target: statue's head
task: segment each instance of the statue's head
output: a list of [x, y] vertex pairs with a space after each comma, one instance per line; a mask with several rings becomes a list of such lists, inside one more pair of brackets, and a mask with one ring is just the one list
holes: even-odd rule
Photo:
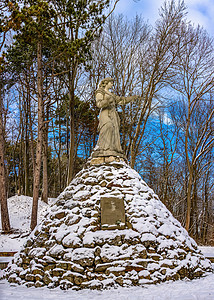
[[110, 77], [108, 77], [103, 79], [102, 79], [99, 84], [99, 88], [105, 88], [108, 83], [111, 82], [113, 83], [114, 81], [114, 79]]

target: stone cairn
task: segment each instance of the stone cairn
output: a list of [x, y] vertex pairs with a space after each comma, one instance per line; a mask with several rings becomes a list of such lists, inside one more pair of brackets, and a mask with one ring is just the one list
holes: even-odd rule
[[94, 158], [78, 173], [67, 188], [60, 194], [55, 203], [48, 210], [43, 220], [31, 234], [23, 247], [6, 270], [6, 276], [11, 283], [23, 284], [29, 287], [33, 286], [38, 287], [46, 286], [53, 288], [58, 286], [63, 289], [71, 288], [76, 289], [88, 288], [93, 289], [103, 289], [111, 287], [123, 286], [142, 285], [186, 278], [192, 279], [199, 277], [212, 270], [210, 262], [202, 255], [195, 242], [181, 225], [172, 215], [153, 192], [141, 178], [137, 172], [131, 168], [120, 158], [109, 158], [105, 160], [101, 158]]

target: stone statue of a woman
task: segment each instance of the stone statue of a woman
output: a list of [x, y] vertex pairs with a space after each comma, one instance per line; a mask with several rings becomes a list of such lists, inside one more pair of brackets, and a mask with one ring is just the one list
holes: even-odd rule
[[117, 96], [108, 90], [112, 88], [114, 80], [109, 77], [102, 80], [101, 81], [98, 88], [95, 93], [96, 97], [96, 104], [99, 109], [100, 107], [99, 124], [98, 128], [99, 132], [99, 138], [96, 146], [92, 154], [92, 157], [102, 157], [115, 156], [124, 157], [124, 155], [121, 147], [119, 130], [120, 124], [120, 119], [115, 107], [116, 104], [122, 105], [128, 103], [138, 97], [137, 96], [121, 97]]

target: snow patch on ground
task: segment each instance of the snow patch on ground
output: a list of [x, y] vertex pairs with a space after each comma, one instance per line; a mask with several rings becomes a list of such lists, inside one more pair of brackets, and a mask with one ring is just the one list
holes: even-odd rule
[[[30, 232], [30, 223], [32, 204], [32, 197], [22, 195], [20, 196], [16, 195], [8, 199], [8, 207], [11, 227], [16, 231], [12, 234], [4, 234], [0, 233], [0, 251], [19, 251], [26, 240]], [[49, 204], [44, 203], [43, 201], [39, 200], [38, 211], [38, 224], [42, 220], [45, 214], [47, 209], [55, 200], [54, 198], [49, 198]], [[2, 228], [1, 223], [1, 215], [0, 218], [0, 232]]]

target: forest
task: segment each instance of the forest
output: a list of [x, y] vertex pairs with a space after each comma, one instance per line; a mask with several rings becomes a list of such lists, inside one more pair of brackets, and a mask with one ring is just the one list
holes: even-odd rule
[[31, 221], [31, 229], [35, 228], [37, 221], [38, 197], [48, 203], [48, 197], [57, 197], [84, 166], [97, 142], [99, 110], [95, 102], [95, 92], [100, 81], [106, 77], [114, 78], [113, 92], [120, 96], [140, 95], [137, 100], [124, 107], [118, 107], [121, 123], [121, 144], [130, 166], [139, 172], [143, 179], [158, 195], [160, 199], [199, 244], [214, 244], [213, 216], [214, 200], [214, 52], [213, 38], [200, 26], [195, 26], [186, 19], [187, 11], [184, 1], [178, 0], [165, 1], [159, 12], [159, 17], [153, 27], [141, 13], [130, 20], [124, 16], [113, 14], [118, 1], [70, 0], [0, 0], [0, 170], [0, 194], [3, 232], [11, 231], [6, 199], [15, 194], [33, 196], [33, 203]]

